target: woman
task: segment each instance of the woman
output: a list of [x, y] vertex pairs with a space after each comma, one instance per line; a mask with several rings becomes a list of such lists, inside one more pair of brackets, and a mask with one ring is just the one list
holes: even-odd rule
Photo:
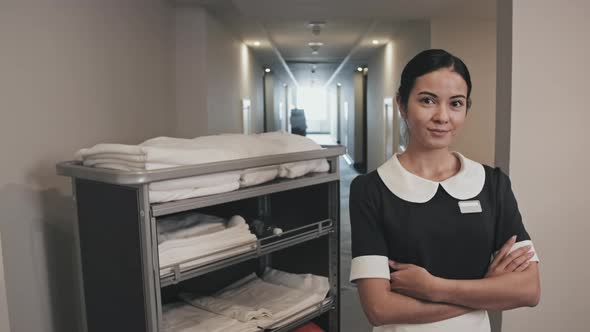
[[403, 153], [395, 155], [375, 171], [355, 178], [351, 184], [350, 211], [352, 238], [352, 252], [351, 281], [356, 282], [364, 312], [376, 331], [416, 332], [435, 331], [472, 332], [491, 331], [486, 309], [501, 310], [538, 305], [540, 294], [538, 259], [521, 219], [509, 179], [500, 169], [482, 165], [450, 150], [450, 144], [463, 125], [470, 105], [471, 81], [467, 67], [460, 59], [442, 50], [427, 50], [414, 57], [403, 69], [397, 102], [409, 132], [409, 144]]

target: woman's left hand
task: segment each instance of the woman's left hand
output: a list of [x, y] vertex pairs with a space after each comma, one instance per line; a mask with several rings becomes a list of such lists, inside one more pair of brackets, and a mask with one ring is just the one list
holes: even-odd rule
[[432, 276], [426, 269], [412, 264], [403, 264], [389, 260], [389, 265], [396, 271], [390, 274], [391, 290], [401, 294], [409, 296], [417, 299], [421, 299], [434, 302], [435, 296], [436, 277]]

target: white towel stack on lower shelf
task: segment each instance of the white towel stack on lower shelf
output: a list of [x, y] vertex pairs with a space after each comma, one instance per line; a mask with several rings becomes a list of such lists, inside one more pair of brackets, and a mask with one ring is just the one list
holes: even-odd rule
[[[127, 171], [142, 171], [233, 160], [279, 154], [321, 149], [320, 145], [308, 138], [283, 132], [245, 135], [241, 134], [229, 134], [206, 136], [189, 139], [162, 137], [150, 139], [138, 145], [108, 144], [98, 144], [91, 148], [79, 150], [76, 154], [76, 159], [80, 160], [85, 166]], [[150, 184], [150, 203], [164, 202], [227, 192], [273, 180], [277, 177], [292, 178], [299, 177], [311, 172], [327, 172], [330, 166], [325, 159], [306, 161], [254, 168], [164, 181]]]
[[[187, 331], [218, 331], [217, 323], [221, 326], [241, 326], [244, 331], [249, 331], [253, 328], [276, 328], [284, 326], [317, 310], [314, 305], [325, 299], [330, 287], [328, 278], [309, 274], [293, 274], [269, 268], [261, 278], [252, 274], [240, 280], [210, 296], [196, 296], [189, 294], [180, 294], [186, 304], [182, 305], [177, 303], [165, 307], [164, 314], [165, 330], [170, 332]], [[195, 324], [191, 328], [179, 329], [179, 320], [178, 316], [183, 316], [186, 321]], [[194, 311], [194, 316], [189, 315]]]
[[169, 332], [249, 332], [262, 331], [255, 324], [242, 322], [182, 303], [174, 303], [163, 306], [163, 319], [164, 331]]
[[181, 270], [201, 265], [249, 251], [255, 248], [257, 239], [255, 235], [250, 232], [249, 227], [245, 220], [239, 216], [234, 216], [227, 222], [221, 218], [195, 213], [187, 213], [163, 218], [158, 221], [159, 228], [166, 228], [166, 225], [183, 224], [188, 227], [182, 228], [173, 228], [172, 230], [160, 232], [159, 239], [160, 243], [158, 247], [159, 251], [160, 275], [165, 275], [173, 272], [174, 266], [179, 264]]

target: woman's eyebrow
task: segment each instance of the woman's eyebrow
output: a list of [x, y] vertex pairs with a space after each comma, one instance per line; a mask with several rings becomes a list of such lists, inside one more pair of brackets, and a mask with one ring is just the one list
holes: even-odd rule
[[422, 95], [422, 94], [431, 96], [435, 98], [439, 97], [435, 94], [431, 92], [426, 91], [422, 91], [418, 93], [418, 95]]
[[450, 97], [450, 99], [457, 98], [462, 98], [466, 99], [467, 98], [463, 95], [457, 95]]

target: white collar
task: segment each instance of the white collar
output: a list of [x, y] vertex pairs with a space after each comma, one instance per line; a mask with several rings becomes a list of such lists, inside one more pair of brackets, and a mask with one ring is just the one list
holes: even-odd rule
[[469, 199], [478, 195], [483, 188], [485, 181], [485, 171], [483, 165], [467, 158], [457, 152], [453, 152], [459, 159], [461, 163], [461, 168], [459, 172], [453, 176], [441, 182], [432, 181], [418, 176], [405, 169], [400, 163], [396, 153], [386, 162], [377, 169], [378, 174], [384, 183], [391, 192], [400, 198], [407, 201], [417, 203], [425, 203], [434, 197], [438, 189], [439, 183], [444, 188], [446, 192], [455, 198], [461, 200]]

